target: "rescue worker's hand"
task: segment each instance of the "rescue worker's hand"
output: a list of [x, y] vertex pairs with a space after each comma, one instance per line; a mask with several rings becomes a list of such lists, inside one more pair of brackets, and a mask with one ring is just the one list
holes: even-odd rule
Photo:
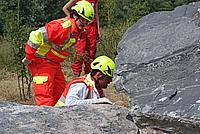
[[99, 104], [113, 104], [110, 100], [104, 97], [105, 98], [100, 98], [96, 100], [96, 103]]
[[24, 62], [24, 65], [28, 65], [29, 64], [33, 61], [31, 60], [27, 60], [25, 57], [22, 61], [23, 64]]

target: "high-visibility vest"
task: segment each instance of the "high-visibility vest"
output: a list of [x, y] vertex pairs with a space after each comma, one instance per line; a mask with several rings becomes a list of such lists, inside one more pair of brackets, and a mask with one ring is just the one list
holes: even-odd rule
[[64, 106], [65, 104], [66, 97], [68, 93], [69, 89], [72, 84], [79, 83], [83, 83], [87, 86], [88, 90], [88, 93], [86, 99], [89, 98], [90, 94], [90, 91], [94, 89], [93, 88], [94, 84], [93, 86], [89, 81], [91, 80], [88, 80], [89, 76], [88, 78], [86, 74], [85, 76], [76, 78], [68, 83], [66, 85], [65, 89], [63, 93], [58, 101], [55, 106]]
[[36, 50], [35, 53], [35, 57], [44, 58], [57, 62], [61, 62], [65, 60], [66, 59], [68, 55], [67, 48], [74, 44], [76, 42], [76, 38], [73, 38], [71, 32], [73, 32], [73, 27], [76, 27], [74, 23], [72, 23], [72, 19], [68, 17], [66, 18], [60, 19], [52, 21], [48, 23], [43, 27], [42, 27], [35, 31], [30, 32], [30, 36], [27, 44], [32, 48]]

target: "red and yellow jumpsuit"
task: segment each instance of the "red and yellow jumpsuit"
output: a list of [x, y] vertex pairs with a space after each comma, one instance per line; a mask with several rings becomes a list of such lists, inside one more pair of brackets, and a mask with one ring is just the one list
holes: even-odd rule
[[30, 34], [29, 39], [25, 47], [26, 59], [33, 61], [27, 65], [33, 77], [33, 86], [35, 98], [36, 105], [43, 105], [54, 106], [62, 94], [65, 88], [65, 82], [64, 75], [61, 68], [60, 62], [62, 62], [66, 59], [68, 55], [67, 48], [76, 42], [80, 32], [77, 28], [75, 24], [75, 20], [71, 18], [67, 17], [65, 18], [51, 21], [44, 26], [35, 31], [32, 31]]
[[[95, 54], [96, 50], [96, 43], [98, 34], [97, 27], [97, 22], [96, 17], [91, 21], [93, 22], [88, 25], [84, 27], [84, 29], [76, 43], [75, 48], [74, 62], [72, 66], [72, 68], [74, 75], [79, 75], [82, 71], [82, 64], [84, 64], [84, 70], [85, 74], [88, 74], [90, 71], [90, 64], [94, 59]], [[97, 1], [99, 0], [86, 0], [91, 3], [94, 8], [94, 11], [96, 11]]]

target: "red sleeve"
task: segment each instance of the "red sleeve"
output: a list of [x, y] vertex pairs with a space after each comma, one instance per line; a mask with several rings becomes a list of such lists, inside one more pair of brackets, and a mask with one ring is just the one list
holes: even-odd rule
[[57, 45], [62, 44], [65, 40], [66, 39], [68, 38], [68, 31], [70, 27], [68, 28], [63, 28], [61, 24], [61, 22], [60, 24], [57, 20], [53, 20], [55, 21], [52, 21], [46, 24], [45, 27], [46, 30], [48, 35], [48, 41], [53, 43]]
[[36, 49], [34, 49], [31, 47], [29, 47], [31, 46], [26, 43], [25, 47], [26, 59], [29, 60], [34, 60], [35, 59], [35, 55]]

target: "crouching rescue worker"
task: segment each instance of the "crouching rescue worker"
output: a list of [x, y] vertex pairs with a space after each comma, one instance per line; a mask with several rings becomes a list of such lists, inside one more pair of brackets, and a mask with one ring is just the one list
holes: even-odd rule
[[70, 15], [64, 18], [52, 21], [48, 23], [44, 26], [35, 31], [31, 32], [28, 42], [26, 43], [25, 50], [26, 56], [23, 61], [28, 68], [32, 74], [33, 78], [33, 86], [35, 98], [36, 105], [41, 105], [54, 106], [62, 94], [65, 88], [65, 81], [63, 71], [62, 73], [60, 62], [62, 62], [66, 59], [68, 55], [67, 48], [76, 42], [76, 41], [84, 26], [93, 21], [94, 15], [94, 10], [92, 6], [89, 2], [85, 1], [79, 1], [71, 8]]
[[104, 96], [102, 88], [107, 88], [107, 87], [110, 82], [112, 82], [113, 75], [114, 69], [114, 63], [111, 59], [106, 56], [99, 56], [101, 57], [97, 57], [91, 64], [91, 69], [92, 69], [90, 73], [80, 77], [74, 78], [73, 80], [66, 84], [66, 86], [65, 90], [62, 95], [58, 101], [55, 106], [69, 106], [86, 104], [90, 104], [107, 103], [112, 104], [112, 102]]

